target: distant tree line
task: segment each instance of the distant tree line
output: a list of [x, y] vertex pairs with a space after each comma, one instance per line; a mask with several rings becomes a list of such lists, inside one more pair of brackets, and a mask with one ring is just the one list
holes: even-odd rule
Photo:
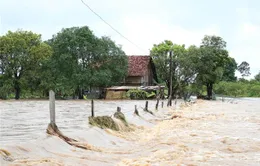
[[108, 37], [96, 37], [93, 33], [87, 26], [82, 27], [75, 27], [63, 29], [47, 41], [42, 41], [41, 35], [28, 31], [19, 30], [14, 32], [9, 31], [8, 33], [0, 37], [0, 98], [4, 99], [9, 98], [19, 99], [22, 95], [23, 98], [46, 97], [50, 89], [54, 89], [59, 96], [73, 96], [82, 99], [84, 90], [94, 87], [105, 87], [118, 84], [123, 80], [127, 73], [127, 57], [121, 47], [117, 45]]
[[[222, 88], [227, 88], [227, 86], [239, 88], [240, 83], [235, 83], [238, 81], [235, 75], [235, 71], [238, 70], [244, 78], [250, 75], [250, 65], [245, 61], [238, 65], [234, 58], [230, 57], [226, 47], [226, 43], [220, 36], [205, 36], [202, 40], [200, 47], [193, 45], [187, 48], [183, 45], [173, 44], [173, 42], [166, 40], [153, 46], [150, 53], [153, 58], [157, 70], [157, 74], [159, 78], [159, 84], [165, 84], [168, 89], [170, 89], [170, 63], [173, 64], [172, 70], [173, 74], [172, 81], [172, 96], [176, 96], [187, 97], [191, 95], [203, 96], [205, 98], [212, 100], [214, 92], [229, 95], [228, 91], [231, 91], [231, 89], [225, 91], [219, 90]], [[255, 94], [251, 93], [250, 95], [243, 94], [246, 96], [260, 96], [259, 91], [259, 82], [260, 72], [255, 78], [255, 82], [257, 85], [252, 89], [258, 90]], [[172, 62], [170, 62], [169, 53], [171, 50], [173, 53], [173, 57]], [[250, 87], [253, 83], [247, 86]], [[216, 88], [213, 87], [217, 84]]]
[[260, 80], [253, 79], [251, 80], [239, 79], [238, 81], [234, 82], [230, 82], [222, 81], [217, 84], [216, 85], [214, 89], [215, 93], [219, 94], [220, 96], [239, 97], [260, 97]]
[[[47, 41], [42, 41], [41, 35], [28, 31], [19, 30], [14, 32], [9, 31], [8, 33], [0, 37], [0, 99], [15, 98], [15, 99], [24, 98], [43, 98], [48, 96], [48, 90], [53, 89], [57, 95], [62, 97], [71, 96], [75, 98], [83, 99], [84, 90], [89, 90], [94, 87], [98, 87], [102, 88], [120, 84], [127, 74], [127, 70], [128, 66], [127, 57], [121, 47], [117, 45], [108, 37], [97, 37], [93, 33], [87, 26], [63, 29]], [[170, 63], [173, 64], [172, 71], [173, 75], [172, 80], [172, 96], [180, 96], [185, 98], [191, 95], [204, 96], [212, 100], [214, 92], [225, 95], [240, 96], [259, 96], [259, 89], [260, 73], [256, 75], [254, 80], [249, 82], [244, 79], [236, 80], [235, 71], [239, 71], [244, 78], [250, 75], [250, 65], [245, 61], [238, 65], [234, 58], [230, 57], [226, 47], [226, 43], [220, 36], [206, 36], [202, 40], [200, 47], [194, 45], [187, 47], [184, 45], [179, 45], [167, 40], [153, 46], [150, 53], [154, 61], [156, 68], [159, 80], [158, 84], [165, 85], [170, 90]], [[170, 62], [169, 51], [173, 52], [172, 62]]]

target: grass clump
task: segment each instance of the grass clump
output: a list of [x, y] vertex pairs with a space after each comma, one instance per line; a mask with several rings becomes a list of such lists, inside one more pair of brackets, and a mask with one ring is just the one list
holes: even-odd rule
[[111, 118], [113, 117], [105, 116], [99, 116], [97, 117], [89, 117], [89, 124], [91, 124], [91, 125], [99, 127], [103, 129], [107, 128], [117, 131], [119, 131], [119, 128], [115, 121]]
[[121, 109], [122, 108], [118, 107], [116, 112], [114, 113], [113, 117], [107, 116], [89, 117], [89, 124], [93, 125], [103, 129], [107, 129], [105, 128], [111, 129], [117, 131], [128, 131], [132, 130], [128, 123], [127, 122], [125, 116], [121, 111]]
[[114, 117], [120, 120], [127, 126], [128, 126], [128, 124], [125, 117], [123, 113], [119, 111], [118, 111], [114, 113]]

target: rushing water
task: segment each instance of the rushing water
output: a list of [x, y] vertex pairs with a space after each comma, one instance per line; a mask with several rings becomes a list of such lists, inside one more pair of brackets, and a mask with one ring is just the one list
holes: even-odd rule
[[[0, 131], [1, 138], [0, 142], [3, 144], [16, 143], [24, 142], [34, 140], [46, 136], [45, 132], [50, 119], [49, 110], [49, 101], [0, 101], [0, 108], [1, 112], [0, 116], [1, 132]], [[64, 101], [56, 101], [56, 123], [63, 132], [68, 133], [77, 130], [89, 130], [88, 119], [91, 113], [90, 108], [91, 108], [90, 101]], [[117, 107], [121, 107], [123, 113], [128, 117], [130, 121], [134, 119], [133, 123], [146, 126], [150, 126], [151, 123], [144, 121], [139, 120], [133, 116], [134, 110], [134, 106], [137, 105], [140, 111], [145, 105], [145, 101], [133, 101], [95, 101], [94, 105], [95, 109], [95, 116], [111, 115], [115, 112]], [[154, 109], [155, 105], [155, 101], [149, 101], [149, 108]], [[147, 119], [152, 118], [156, 118], [149, 115], [145, 115]]]
[[[49, 108], [48, 101], [0, 101], [0, 148], [8, 151], [13, 161], [9, 162], [7, 158], [1, 158], [0, 152], [0, 164], [5, 165], [113, 165], [213, 165], [260, 165], [260, 99], [255, 98], [231, 99], [225, 99], [223, 101], [199, 101], [195, 104], [189, 107], [173, 109], [161, 108], [157, 111], [154, 110], [156, 101], [149, 101], [150, 110], [155, 112], [155, 116], [141, 110], [145, 106], [145, 101], [95, 101], [95, 116], [112, 115], [118, 106], [122, 108], [122, 112], [126, 115], [127, 121], [138, 126], [145, 126], [142, 128], [138, 128], [132, 132], [117, 132], [109, 130], [104, 130], [88, 125], [88, 118], [90, 115], [90, 101], [56, 101], [56, 123], [59, 128], [65, 135], [97, 147], [102, 148], [101, 152], [83, 150], [70, 146], [57, 137], [49, 136], [46, 133], [47, 124], [49, 123]], [[142, 117], [138, 117], [133, 114], [134, 110], [136, 104]], [[178, 115], [178, 118], [168, 120], [173, 115]]]

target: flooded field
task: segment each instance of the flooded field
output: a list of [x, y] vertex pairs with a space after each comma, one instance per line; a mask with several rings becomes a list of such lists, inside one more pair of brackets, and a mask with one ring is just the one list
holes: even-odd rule
[[[161, 108], [161, 103], [158, 112], [154, 110], [156, 101], [149, 101], [149, 108], [154, 112], [154, 116], [142, 110], [146, 101], [95, 101], [95, 116], [112, 115], [116, 111], [116, 107], [120, 106], [128, 122], [136, 125], [135, 130], [128, 132], [121, 131], [105, 130], [90, 126], [87, 119], [90, 115], [90, 101], [56, 101], [56, 123], [59, 128], [65, 135], [95, 147], [91, 150], [81, 149], [71, 146], [59, 138], [54, 136], [50, 136], [46, 134], [46, 129], [49, 122], [49, 105], [48, 101], [0, 101], [0, 161], [1, 165], [83, 165], [98, 166], [127, 165], [131, 166], [192, 165], [260, 165], [260, 99], [241, 99], [242, 100], [210, 101], [198, 101], [194, 104], [190, 106], [180, 107], [179, 102], [177, 108]], [[137, 105], [141, 117], [134, 115], [134, 105]]]

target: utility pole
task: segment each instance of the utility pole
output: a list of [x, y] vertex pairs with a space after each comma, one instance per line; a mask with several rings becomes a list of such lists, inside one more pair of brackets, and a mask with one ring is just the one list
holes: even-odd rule
[[170, 88], [168, 96], [168, 101], [167, 106], [172, 106], [172, 79], [173, 75], [172, 70], [172, 51], [170, 51], [170, 56], [169, 54], [170, 58]]

